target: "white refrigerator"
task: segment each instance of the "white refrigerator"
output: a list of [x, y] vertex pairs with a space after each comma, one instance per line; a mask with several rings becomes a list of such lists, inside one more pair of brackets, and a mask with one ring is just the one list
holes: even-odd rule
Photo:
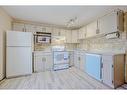
[[24, 32], [12, 31], [7, 31], [6, 34], [6, 76], [7, 78], [19, 76], [25, 75], [32, 74], [32, 33], [28, 32]]

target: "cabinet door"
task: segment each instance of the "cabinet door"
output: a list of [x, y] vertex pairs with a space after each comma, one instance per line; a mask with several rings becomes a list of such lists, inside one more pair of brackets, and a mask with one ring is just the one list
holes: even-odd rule
[[25, 32], [25, 25], [21, 23], [13, 23], [13, 30], [16, 31], [21, 31]]
[[76, 50], [74, 53], [74, 66], [79, 69], [80, 67], [80, 56]]
[[46, 57], [44, 56], [35, 56], [34, 65], [34, 71], [37, 72], [45, 71], [45, 69]]
[[46, 54], [45, 57], [46, 55], [46, 60], [45, 69], [48, 70], [52, 70], [53, 65], [52, 54]]
[[46, 33], [51, 33], [52, 35], [52, 30], [53, 32], [52, 27], [45, 27], [46, 29]]
[[66, 43], [71, 43], [72, 42], [72, 38], [70, 37], [72, 37], [71, 30], [67, 30], [66, 33]]
[[26, 24], [25, 25], [26, 32], [32, 32], [32, 33], [36, 32], [36, 27], [34, 25]]
[[60, 29], [58, 28], [53, 28], [53, 29], [52, 33], [53, 31], [52, 35], [55, 36], [60, 36]]
[[85, 39], [86, 35], [86, 27], [82, 27], [84, 28], [80, 28], [79, 31], [78, 35], [78, 39]]
[[42, 26], [35, 26], [36, 28], [36, 32], [42, 32]]
[[64, 38], [66, 34], [66, 30], [64, 29], [60, 29], [60, 36], [64, 36]]
[[97, 54], [93, 54], [87, 53], [85, 55], [86, 58], [85, 61], [86, 59], [85, 68], [86, 73], [93, 77], [94, 78], [100, 81], [101, 81], [101, 63], [102, 65], [101, 59], [101, 55]]
[[73, 66], [74, 64], [74, 53], [73, 52], [69, 52], [69, 62], [70, 66]]
[[85, 54], [84, 53], [80, 53], [80, 70], [85, 71]]
[[72, 35], [72, 43], [78, 43], [78, 30], [73, 30], [71, 31], [72, 33], [71, 37]]
[[99, 19], [99, 28], [101, 33], [106, 33], [117, 32], [117, 13], [115, 12], [108, 14], [105, 16]]
[[36, 32], [46, 32], [46, 27], [40, 26], [35, 26], [36, 28]]
[[114, 86], [115, 88], [124, 84], [125, 80], [125, 55], [124, 54], [120, 54], [118, 55], [114, 55]]
[[102, 72], [102, 77], [103, 83], [104, 83], [109, 86], [112, 87], [113, 87], [113, 56], [105, 55], [103, 55], [102, 58], [103, 67]]
[[96, 35], [97, 27], [97, 21], [95, 21], [91, 23], [86, 26], [86, 29], [87, 33], [86, 37], [92, 37]]

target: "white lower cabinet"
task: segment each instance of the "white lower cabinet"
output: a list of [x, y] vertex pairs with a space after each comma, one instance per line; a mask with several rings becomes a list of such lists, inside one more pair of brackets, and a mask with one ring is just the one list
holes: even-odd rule
[[74, 66], [79, 69], [80, 67], [80, 60], [79, 62], [80, 58], [78, 51], [74, 51]]
[[84, 71], [85, 73], [85, 54], [86, 53], [82, 52], [80, 54], [80, 70]]
[[52, 60], [52, 54], [50, 53], [45, 53], [39, 54], [41, 53], [37, 54], [37, 52], [34, 56], [34, 72], [39, 72], [48, 70], [52, 70], [53, 65]]
[[83, 51], [74, 51], [74, 66], [79, 69], [83, 71], [85, 71], [85, 52]]
[[113, 60], [112, 56], [107, 56], [103, 55], [102, 58], [103, 67], [102, 72], [102, 77], [103, 83], [107, 84], [108, 86], [113, 87]]
[[71, 51], [69, 53], [69, 66], [73, 66], [74, 64], [74, 53], [75, 52]]
[[34, 72], [38, 72], [45, 71], [45, 62], [46, 58], [43, 56], [36, 56], [34, 59]]
[[124, 80], [125, 72], [124, 74], [125, 69], [124, 54], [120, 54], [118, 55], [102, 55], [102, 61], [103, 65], [102, 72], [102, 77], [103, 83], [113, 88], [118, 88], [116, 87], [120, 86], [124, 84]]
[[52, 58], [52, 54], [48, 54], [44, 56], [46, 57], [46, 58], [45, 69], [46, 70], [52, 70], [53, 66]]

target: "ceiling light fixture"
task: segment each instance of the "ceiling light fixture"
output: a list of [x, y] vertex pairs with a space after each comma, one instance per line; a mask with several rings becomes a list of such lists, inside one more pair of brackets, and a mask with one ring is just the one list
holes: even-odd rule
[[76, 22], [77, 18], [78, 17], [75, 17], [71, 19], [67, 22], [67, 27], [73, 27]]

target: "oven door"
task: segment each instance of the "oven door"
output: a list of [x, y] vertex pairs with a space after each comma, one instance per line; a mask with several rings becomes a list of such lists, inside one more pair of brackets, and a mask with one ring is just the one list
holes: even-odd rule
[[54, 51], [53, 55], [54, 53], [54, 64], [58, 64], [56, 65], [61, 64], [69, 64], [69, 53], [64, 51]]

